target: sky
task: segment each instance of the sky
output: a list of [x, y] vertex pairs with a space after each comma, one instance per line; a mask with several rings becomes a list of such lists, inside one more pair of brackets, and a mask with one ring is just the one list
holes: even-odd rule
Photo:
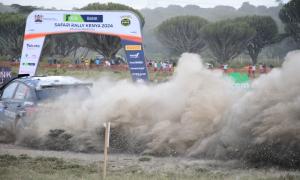
[[[207, 8], [208, 7], [214, 7], [218, 5], [225, 5], [232, 6], [238, 9], [244, 1], [247, 1], [254, 5], [259, 6], [257, 5], [273, 6], [277, 6], [276, 0], [103, 0], [99, 1], [95, 0], [0, 0], [0, 2], [6, 5], [15, 4], [28, 5], [49, 8], [56, 7], [54, 8], [69, 10], [75, 7], [79, 8], [84, 6], [90, 3], [97, 2], [104, 3], [111, 2], [125, 4], [137, 9], [147, 8], [166, 7], [171, 4], [175, 4], [177, 5], [184, 6], [188, 4], [192, 4]], [[287, 2], [289, 0], [283, 0], [283, 2]]]

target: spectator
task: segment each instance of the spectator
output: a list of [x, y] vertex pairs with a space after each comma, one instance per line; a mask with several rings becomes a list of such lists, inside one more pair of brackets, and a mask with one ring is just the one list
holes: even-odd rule
[[84, 60], [85, 66], [87, 69], [90, 67], [90, 62], [91, 64], [90, 58], [89, 60], [88, 58]]
[[248, 65], [248, 77], [251, 78], [252, 76], [252, 67], [249, 63]]
[[111, 65], [111, 64], [107, 59], [105, 62], [105, 66], [108, 67], [112, 66]]
[[53, 59], [50, 55], [48, 58], [48, 64], [51, 65], [53, 64]]
[[91, 66], [93, 64], [95, 64], [95, 59], [92, 59], [91, 57], [90, 62]]
[[267, 69], [266, 64], [263, 64], [263, 73], [267, 73]]
[[263, 74], [264, 72], [263, 64], [261, 62], [259, 65], [259, 70], [260, 74]]
[[158, 65], [157, 62], [154, 62], [154, 72], [158, 71], [157, 70]]
[[162, 66], [162, 62], [158, 62], [157, 65], [158, 70], [161, 71]]
[[165, 62], [161, 62], [163, 63], [161, 64], [163, 72], [166, 71], [166, 67], [167, 67]]
[[207, 63], [205, 64], [207, 69], [213, 69], [213, 65], [211, 63]]
[[173, 67], [171, 66], [173, 66], [170, 62], [168, 65], [169, 69], [167, 70], [170, 72], [172, 72]]
[[76, 66], [78, 64], [80, 64], [80, 58], [78, 56], [75, 60], [75, 62]]
[[253, 79], [254, 77], [255, 79], [256, 66], [254, 63], [252, 66], [252, 70], [251, 68], [252, 72]]
[[224, 73], [227, 73], [228, 69], [228, 64], [223, 64], [223, 67]]
[[95, 64], [98, 65], [100, 65], [100, 59], [98, 58], [95, 59]]
[[56, 58], [53, 59], [53, 64], [58, 64], [58, 62]]
[[175, 60], [172, 64], [172, 67], [175, 68], [177, 64], [176, 64]]

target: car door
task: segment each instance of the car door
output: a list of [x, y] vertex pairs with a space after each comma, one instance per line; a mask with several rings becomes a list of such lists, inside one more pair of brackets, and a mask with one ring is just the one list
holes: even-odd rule
[[22, 117], [25, 112], [25, 108], [28, 104], [33, 102], [28, 102], [28, 98], [30, 98], [30, 87], [21, 82], [19, 82], [17, 88], [13, 97], [11, 101], [10, 108], [11, 111], [16, 113], [15, 114], [14, 120], [18, 117]]
[[6, 126], [11, 122], [7, 122], [12, 119], [15, 115], [15, 112], [12, 111], [12, 101], [15, 94], [16, 89], [18, 85], [18, 83], [17, 82], [13, 82], [9, 84], [3, 89], [1, 96], [0, 103], [0, 127]]

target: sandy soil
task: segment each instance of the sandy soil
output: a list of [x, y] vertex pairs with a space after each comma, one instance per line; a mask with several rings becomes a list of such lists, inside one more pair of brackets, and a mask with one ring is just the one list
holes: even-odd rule
[[[279, 177], [287, 174], [300, 175], [300, 171], [292, 171], [280, 170], [275, 168], [259, 169], [248, 169], [243, 163], [236, 161], [226, 161], [202, 160], [189, 158], [179, 157], [157, 157], [145, 156], [122, 154], [109, 154], [109, 170], [112, 171], [132, 171], [132, 170], [145, 172], [150, 173], [158, 172], [162, 173], [167, 172], [185, 173], [204, 172], [219, 172], [233, 174], [237, 176], [250, 175], [254, 174], [257, 176], [263, 176], [267, 174]], [[11, 144], [0, 144], [0, 155], [7, 154], [14, 155], [18, 155], [25, 154], [31, 157], [52, 157], [61, 158], [67, 161], [75, 161], [81, 164], [88, 164], [99, 163], [99, 164], [103, 162], [103, 154], [94, 154], [78, 153], [63, 151], [50, 151], [36, 150], [18, 146]]]
[[[128, 167], [132, 166], [136, 166], [147, 172], [156, 171], [171, 171], [175, 170], [178, 172], [179, 170], [184, 171], [197, 168], [203, 169], [216, 170], [222, 170], [240, 168], [242, 164], [235, 161], [229, 161], [225, 162], [219, 161], [197, 160], [197, 159], [174, 157], [161, 157], [144, 156], [125, 154], [109, 154], [109, 163], [111, 168], [116, 169]], [[8, 154], [17, 156], [23, 154], [33, 157], [40, 157], [38, 156], [47, 157], [51, 157], [62, 158], [65, 160], [70, 160], [79, 162], [85, 164], [101, 162], [103, 161], [103, 154], [97, 154], [77, 153], [65, 151], [59, 151], [39, 150], [31, 149], [24, 147], [18, 146], [11, 144], [0, 144], [0, 154]], [[147, 157], [147, 161], [143, 160], [141, 159], [145, 157]]]

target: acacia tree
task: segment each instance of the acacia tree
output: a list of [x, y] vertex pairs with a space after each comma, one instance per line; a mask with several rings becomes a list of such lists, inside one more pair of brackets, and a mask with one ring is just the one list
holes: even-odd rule
[[52, 54], [63, 56], [61, 57], [65, 57], [76, 51], [79, 47], [81, 47], [83, 43], [82, 42], [83, 37], [81, 33], [70, 33], [66, 34], [60, 34], [50, 35], [46, 37], [45, 42], [43, 48], [43, 54], [50, 55], [54, 55]]
[[[89, 33], [85, 33], [84, 35], [85, 41], [84, 46], [97, 52], [107, 58], [112, 59], [110, 58], [114, 58], [117, 53], [122, 47], [120, 43], [120, 38], [115, 36], [102, 35]], [[137, 14], [141, 22], [141, 26], [143, 27], [145, 22], [144, 18], [140, 12], [128, 6], [122, 4], [114, 3], [100, 4], [102, 3], [92, 3], [80, 9], [85, 10], [128, 10], [132, 11]]]
[[122, 47], [120, 41], [121, 43], [121, 39], [119, 37], [115, 36], [105, 35], [101, 35], [89, 33], [84, 33], [83, 36], [86, 41], [85, 40], [84, 46], [87, 47], [87, 48], [97, 52], [103, 56], [109, 59], [114, 59], [117, 53]]
[[250, 27], [247, 23], [244, 23], [233, 20], [224, 20], [205, 26], [203, 29], [203, 37], [208, 45], [212, 53], [216, 60], [220, 63], [225, 63], [232, 59], [236, 57], [243, 51], [244, 51], [249, 41], [253, 38], [255, 34], [255, 30]]
[[300, 48], [300, 1], [298, 0], [292, 0], [283, 6], [279, 13], [279, 16], [281, 20], [285, 25], [285, 30], [288, 35], [292, 37], [297, 44], [298, 48]]
[[178, 16], [169, 19], [163, 22], [157, 27], [157, 31], [156, 35], [157, 35], [159, 41], [168, 48], [174, 52], [180, 54], [184, 52], [188, 52], [197, 53], [204, 49], [205, 45], [201, 29], [209, 22], [203, 18], [196, 16]]
[[28, 14], [37, 9], [39, 9], [38, 7], [32, 6], [24, 6], [17, 4], [12, 4], [11, 7], [12, 7], [18, 11], [18, 13], [24, 14]]
[[257, 59], [259, 54], [265, 46], [269, 45], [275, 42], [276, 37], [277, 39], [278, 32], [278, 28], [275, 21], [270, 17], [268, 16], [247, 16], [245, 17], [237, 18], [236, 21], [244, 22], [248, 24], [250, 27], [254, 29], [256, 33], [254, 37], [248, 42], [247, 47], [247, 51], [252, 60], [252, 61], [255, 65], [257, 63]]
[[111, 3], [111, 2], [106, 4], [98, 3], [91, 3], [86, 6], [80, 9], [83, 10], [128, 10], [134, 12], [139, 17], [141, 24], [142, 28], [144, 26], [145, 22], [145, 20], [142, 14], [137, 10], [133, 8], [132, 7], [117, 3]]
[[15, 57], [20, 56], [22, 48], [23, 43], [23, 39], [25, 27], [25, 17], [19, 14], [13, 13], [3, 13], [5, 14], [0, 14], [0, 47], [3, 53], [7, 55], [9, 54], [13, 57]]

